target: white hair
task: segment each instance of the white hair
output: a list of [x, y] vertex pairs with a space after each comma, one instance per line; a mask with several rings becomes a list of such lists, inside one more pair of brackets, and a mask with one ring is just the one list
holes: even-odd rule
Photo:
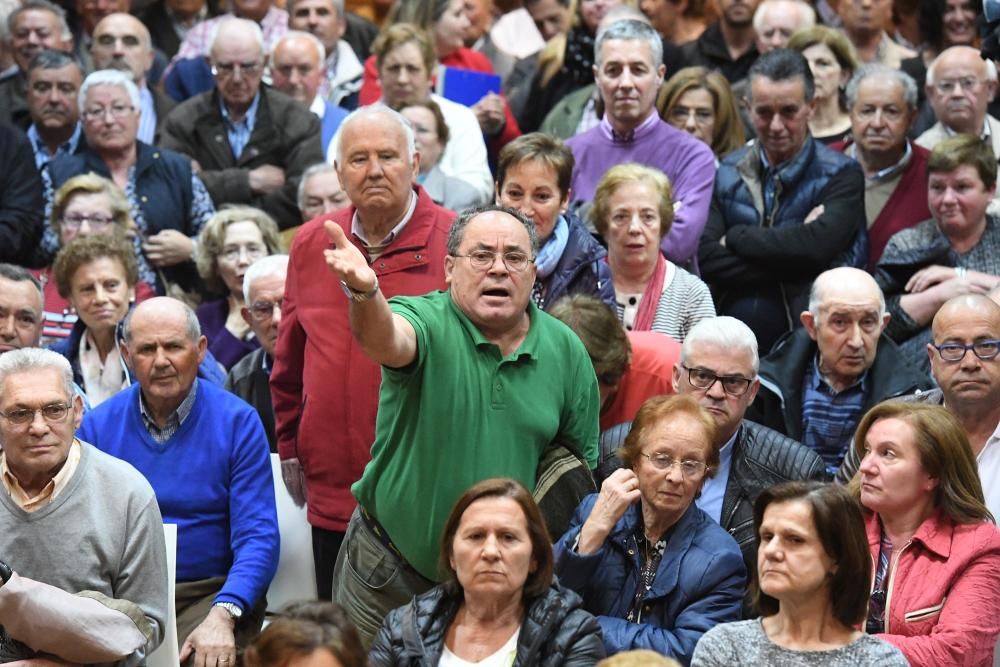
[[67, 400], [71, 400], [75, 393], [72, 369], [68, 360], [63, 356], [50, 350], [39, 348], [21, 348], [0, 355], [0, 399], [2, 399], [2, 392], [8, 378], [12, 375], [46, 369], [55, 369], [60, 375]]
[[401, 127], [406, 139], [407, 151], [411, 164], [416, 153], [415, 137], [412, 125], [402, 114], [381, 103], [378, 103], [358, 108], [349, 114], [342, 122], [335, 137], [336, 144], [334, 152], [338, 164], [342, 162], [342, 153], [341, 138], [348, 125], [358, 120], [375, 116], [384, 116], [395, 122]]
[[319, 55], [319, 64], [322, 68], [326, 59], [326, 51], [322, 42], [314, 35], [308, 32], [296, 30], [288, 30], [280, 39], [276, 41], [271, 51], [270, 56], [271, 67], [273, 67], [277, 50], [280, 45], [292, 39], [306, 39], [312, 42], [316, 48]]
[[[944, 50], [933, 60], [927, 68], [925, 83], [926, 86], [933, 86], [935, 78], [935, 70], [940, 60], [952, 53], [954, 49], [967, 49], [975, 51], [972, 47], [960, 46], [955, 46]], [[992, 59], [986, 59], [984, 62], [986, 80], [994, 82], [998, 82], [998, 75], [997, 68]]]
[[334, 165], [324, 162], [312, 165], [304, 170], [300, 178], [297, 193], [297, 201], [300, 212], [305, 206], [305, 192], [307, 181], [317, 175], [329, 173], [335, 173]]
[[755, 379], [759, 369], [758, 343], [755, 335], [751, 329], [742, 321], [730, 316], [718, 316], [711, 318], [703, 319], [690, 329], [683, 341], [680, 356], [680, 363], [685, 364], [692, 353], [695, 347], [702, 344], [711, 345], [728, 350], [743, 350], [751, 356], [752, 371]]
[[243, 290], [244, 300], [247, 307], [253, 306], [250, 299], [251, 288], [254, 282], [266, 277], [277, 276], [284, 278], [287, 274], [287, 269], [289, 261], [289, 256], [284, 254], [277, 254], [268, 256], [256, 261], [249, 267], [244, 275], [243, 284]]
[[83, 115], [87, 94], [90, 89], [99, 86], [116, 86], [126, 91], [136, 111], [140, 111], [141, 103], [138, 89], [133, 80], [131, 71], [127, 72], [116, 70], [105, 69], [96, 71], [87, 76], [80, 89], [78, 96], [78, 110]]
[[240, 32], [244, 31], [248, 32], [253, 40], [257, 43], [261, 57], [265, 55], [265, 46], [263, 33], [261, 27], [256, 22], [246, 19], [231, 16], [224, 18], [216, 23], [212, 28], [210, 38], [206, 47], [205, 56], [211, 57], [216, 43], [220, 36], [231, 31], [236, 32]]
[[754, 29], [758, 34], [763, 30], [766, 10], [775, 8], [775, 5], [782, 4], [786, 4], [794, 6], [797, 10], [798, 15], [797, 26], [797, 30], [802, 30], [813, 27], [816, 22], [816, 13], [812, 6], [801, 0], [763, 0], [753, 15], [752, 22]]

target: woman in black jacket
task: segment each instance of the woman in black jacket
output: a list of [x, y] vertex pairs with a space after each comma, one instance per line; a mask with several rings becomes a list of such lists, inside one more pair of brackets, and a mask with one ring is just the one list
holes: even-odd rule
[[390, 613], [377, 635], [368, 660], [372, 667], [457, 665], [456, 658], [473, 663], [492, 658], [511, 666], [568, 667], [591, 667], [605, 655], [599, 627], [594, 617], [582, 609], [579, 597], [554, 583], [552, 546], [542, 516], [527, 489], [512, 479], [491, 479], [474, 485], [460, 497], [446, 523], [442, 541], [442, 563], [449, 580]]

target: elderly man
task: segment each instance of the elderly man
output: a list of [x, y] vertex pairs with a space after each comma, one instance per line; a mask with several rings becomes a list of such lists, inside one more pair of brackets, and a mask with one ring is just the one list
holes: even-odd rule
[[23, 268], [12, 264], [0, 263], [0, 354], [23, 348], [38, 347], [43, 333], [43, 293], [41, 283]]
[[792, 35], [797, 31], [813, 27], [816, 21], [815, 11], [812, 6], [802, 0], [762, 0], [753, 16], [753, 25], [756, 38], [756, 47], [759, 54], [763, 54], [778, 48], [784, 48]]
[[338, 128], [347, 115], [348, 111], [325, 100], [319, 93], [324, 75], [325, 48], [318, 38], [307, 32], [290, 31], [276, 43], [270, 58], [270, 66], [274, 88], [299, 102], [317, 116], [321, 124], [320, 142], [323, 154], [327, 153]]
[[[950, 299], [937, 313], [933, 321], [933, 342], [926, 347], [933, 377], [939, 388], [915, 394], [911, 400], [943, 405], [958, 419], [976, 456], [979, 474], [987, 506], [995, 516], [1000, 514], [1000, 356], [1000, 307], [986, 296], [969, 294]], [[861, 461], [852, 447], [837, 477], [838, 482], [847, 483], [858, 470]]]
[[298, 179], [305, 167], [322, 160], [319, 122], [313, 114], [284, 95], [261, 85], [264, 68], [263, 40], [259, 26], [248, 20], [229, 18], [219, 24], [210, 52], [216, 87], [181, 104], [170, 113], [162, 132], [162, 145], [190, 156], [201, 167], [200, 175], [215, 202], [248, 204], [266, 210], [283, 229], [297, 224], [299, 217], [295, 200]]
[[837, 264], [863, 266], [867, 259], [863, 191], [863, 174], [856, 162], [816, 142], [809, 134], [808, 123], [814, 108], [814, 80], [807, 62], [799, 52], [778, 48], [762, 56], [751, 70], [750, 113], [758, 138], [723, 159], [717, 178], [711, 213], [700, 242], [699, 257], [702, 276], [711, 287], [718, 312], [742, 319], [755, 333], [760, 349], [768, 350], [779, 337], [795, 325], [794, 315], [804, 309], [809, 282], [820, 272]]
[[26, 97], [26, 75], [29, 63], [36, 54], [45, 49], [71, 52], [73, 48], [73, 39], [62, 8], [48, 0], [27, 0], [9, 14], [7, 20], [7, 38], [17, 70], [0, 81], [0, 123], [13, 124], [26, 129], [30, 121]]
[[762, 387], [750, 411], [750, 417], [803, 443], [821, 456], [830, 475], [836, 472], [851, 444], [855, 428], [863, 414], [878, 402], [930, 387], [928, 379], [910, 366], [896, 346], [883, 333], [890, 316], [885, 310], [885, 301], [879, 286], [869, 274], [859, 269], [842, 267], [824, 272], [815, 280], [810, 294], [809, 309], [799, 316], [804, 327], [788, 334], [761, 363], [760, 374]]
[[663, 253], [676, 264], [687, 264], [695, 259], [697, 243], [707, 216], [715, 173], [715, 158], [708, 146], [688, 133], [673, 128], [660, 118], [654, 105], [665, 71], [662, 62], [662, 41], [653, 28], [645, 22], [625, 19], [616, 21], [599, 31], [595, 49], [594, 76], [606, 105], [605, 116], [599, 125], [567, 141], [575, 159], [571, 188], [574, 202], [590, 202], [602, 176], [611, 166], [624, 162], [635, 162], [660, 169], [669, 177], [672, 186], [676, 212], [673, 224], [662, 243]]
[[290, 29], [309, 32], [319, 39], [325, 50], [325, 58], [318, 93], [330, 104], [352, 110], [358, 106], [358, 93], [362, 84], [363, 66], [355, 52], [343, 37], [347, 26], [343, 0], [291, 0], [286, 7], [289, 14], [288, 25]]
[[871, 64], [860, 67], [846, 87], [852, 127], [851, 137], [843, 148], [845, 154], [857, 160], [865, 173], [865, 216], [868, 223], [869, 246], [867, 268], [873, 271], [890, 237], [894, 234], [930, 218], [924, 187], [927, 180], [926, 170], [928, 150], [907, 140], [907, 132], [917, 112], [917, 88], [913, 78], [900, 70], [879, 64]]
[[[444, 270], [449, 289], [419, 297], [396, 297], [391, 306], [380, 289], [377, 272], [334, 220], [324, 223], [333, 245], [325, 254], [327, 264], [347, 294], [354, 343], [384, 369], [371, 462], [352, 489], [360, 506], [351, 519], [335, 572], [335, 600], [344, 605], [364, 640], [370, 642], [387, 612], [441, 581], [438, 560], [443, 523], [452, 504], [475, 481], [498, 476], [512, 477], [533, 489], [539, 464], [546, 449], [555, 442], [577, 452], [591, 469], [597, 462], [599, 392], [593, 366], [583, 344], [569, 329], [537, 308], [531, 299], [538, 242], [533, 223], [516, 211], [491, 206], [465, 211], [450, 229]], [[396, 577], [383, 581], [376, 571], [396, 571]]]
[[167, 561], [161, 517], [151, 485], [131, 466], [74, 437], [83, 407], [81, 398], [74, 393], [71, 368], [66, 358], [47, 350], [25, 348], [0, 354], [0, 483], [0, 533], [4, 534], [0, 575], [0, 662], [28, 661], [20, 664], [110, 663], [139, 664], [161, 643], [165, 631], [168, 603]]
[[228, 375], [225, 388], [241, 398], [255, 408], [262, 422], [272, 453], [277, 451], [273, 410], [269, 382], [281, 318], [281, 311], [285, 288], [288, 259], [288, 255], [272, 255], [259, 260], [250, 266], [243, 278], [243, 289], [246, 306], [241, 309], [241, 315], [260, 343], [260, 348], [247, 355], [233, 366]]
[[[297, 199], [302, 222], [307, 222], [318, 216], [344, 208], [350, 205], [350, 199], [341, 185], [335, 169], [332, 165], [324, 162], [311, 166], [304, 171], [299, 184]], [[284, 246], [289, 248], [302, 225], [289, 228], [281, 232], [281, 236]]]
[[61, 51], [45, 50], [33, 57], [28, 68], [27, 102], [32, 123], [26, 132], [34, 153], [36, 167], [40, 170], [50, 161], [60, 156], [74, 154], [83, 147], [81, 126], [79, 122], [78, 92], [82, 83], [82, 74], [80, 66], [70, 54]]
[[758, 393], [758, 348], [752, 331], [740, 321], [730, 317], [722, 316], [699, 321], [688, 333], [681, 348], [680, 360], [673, 367], [673, 385], [675, 392], [693, 395], [712, 416], [718, 426], [719, 470], [706, 480], [697, 504], [731, 533], [740, 546], [748, 572], [756, 572], [756, 537], [753, 528], [753, 507], [760, 493], [771, 486], [789, 480], [824, 480], [826, 476], [823, 462], [816, 454], [795, 441], [773, 430], [744, 418], [748, 407]]
[[[323, 221], [333, 218], [370, 261], [384, 295], [419, 295], [445, 286], [444, 267], [447, 233], [455, 214], [435, 205], [423, 189], [413, 185], [419, 166], [411, 125], [397, 113], [380, 105], [357, 110], [343, 123], [336, 170], [351, 205], [333, 216], [325, 214], [301, 227], [291, 248], [282, 317], [271, 380], [279, 454], [282, 459], [284, 482], [298, 505], [308, 501], [308, 520], [312, 526], [318, 595], [329, 600], [333, 586], [333, 568], [355, 503], [350, 487], [363, 473], [375, 435], [375, 422], [381, 376], [379, 368], [351, 339], [348, 302], [339, 291], [332, 291], [322, 252], [330, 246]], [[324, 175], [320, 172], [311, 177], [311, 183]], [[330, 423], [341, 424], [331, 431]]]
[[718, 5], [720, 15], [718, 20], [707, 27], [697, 39], [682, 45], [681, 52], [683, 59], [687, 66], [703, 66], [709, 69], [718, 70], [731, 82], [735, 82], [746, 77], [752, 64], [759, 55], [755, 45], [756, 37], [753, 24], [753, 16], [760, 0], [719, 0]]
[[96, 27], [104, 18], [114, 13], [121, 13], [128, 14], [131, 8], [132, 0], [75, 0], [74, 11], [70, 16], [75, 42], [75, 54], [83, 64], [85, 71], [89, 72], [95, 69], [94, 64], [91, 59], [91, 49], [94, 39]]
[[914, 57], [917, 53], [894, 42], [886, 32], [886, 27], [891, 25], [893, 0], [872, 0], [865, 2], [849, 0], [840, 0], [834, 4], [836, 11], [842, 22], [844, 34], [853, 45], [860, 63], [879, 63], [895, 69], [899, 68], [902, 60]]
[[118, 69], [131, 75], [140, 93], [140, 110], [138, 139], [149, 144], [159, 143], [156, 138], [166, 116], [176, 104], [157, 88], [150, 88], [147, 84], [147, 72], [153, 64], [154, 54], [149, 31], [139, 20], [126, 13], [113, 13], [105, 17], [95, 26], [92, 34], [91, 53], [95, 69]]
[[152, 484], [165, 523], [177, 524], [177, 560], [175, 601], [182, 662], [194, 654], [197, 665], [235, 664], [235, 652], [258, 632], [263, 619], [264, 595], [277, 567], [279, 540], [267, 439], [256, 412], [242, 400], [195, 376], [207, 346], [193, 311], [180, 301], [161, 296], [139, 304], [127, 317], [123, 331], [122, 353], [137, 382], [85, 415], [79, 435], [100, 449], [132, 464]]

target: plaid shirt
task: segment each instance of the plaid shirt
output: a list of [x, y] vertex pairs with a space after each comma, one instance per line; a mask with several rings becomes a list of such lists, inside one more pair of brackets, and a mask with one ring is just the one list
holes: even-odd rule
[[188, 394], [174, 412], [168, 418], [161, 429], [149, 413], [141, 390], [139, 393], [140, 397], [140, 410], [144, 425], [151, 436], [158, 444], [163, 445], [173, 436], [190, 414], [195, 401], [198, 382], [196, 378]]

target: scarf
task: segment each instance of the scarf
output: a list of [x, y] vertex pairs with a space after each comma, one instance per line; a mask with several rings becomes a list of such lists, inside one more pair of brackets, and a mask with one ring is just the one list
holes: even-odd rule
[[563, 64], [560, 70], [560, 76], [566, 78], [573, 83], [573, 89], [578, 89], [594, 83], [593, 67], [595, 58], [595, 37], [590, 34], [585, 26], [582, 25], [571, 29], [567, 34]]
[[547, 278], [552, 274], [567, 246], [569, 233], [568, 224], [564, 216], [560, 215], [550, 237], [542, 247], [535, 259], [536, 271], [536, 279], [532, 289], [532, 301], [540, 308], [544, 309]]
[[656, 266], [652, 276], [643, 293], [633, 326], [633, 331], [646, 331], [651, 330], [659, 300], [664, 288], [667, 265], [666, 261], [662, 254], [658, 252]]

